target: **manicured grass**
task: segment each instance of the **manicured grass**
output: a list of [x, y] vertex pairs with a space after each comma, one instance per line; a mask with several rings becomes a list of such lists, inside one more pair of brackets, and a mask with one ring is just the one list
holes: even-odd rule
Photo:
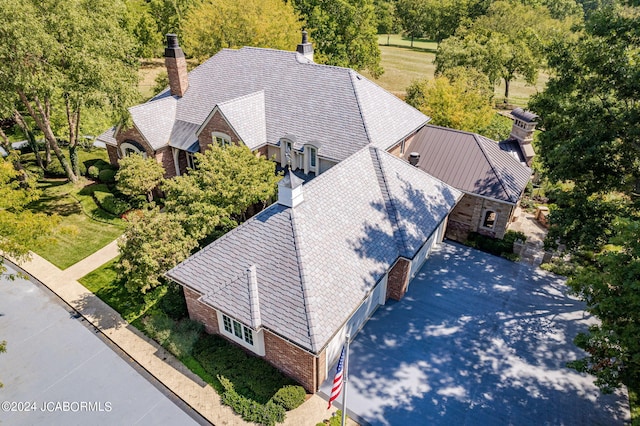
[[156, 84], [155, 79], [165, 70], [164, 61], [162, 58], [149, 59], [141, 60], [138, 72], [139, 80], [138, 89], [143, 99], [149, 99], [155, 95], [154, 88]]
[[[389, 39], [389, 45], [387, 45], [387, 35], [379, 35], [378, 39], [381, 52], [381, 64], [385, 72], [379, 79], [374, 81], [387, 90], [399, 97], [404, 98], [407, 88], [415, 79], [434, 78], [435, 67], [434, 63], [437, 46], [435, 42], [423, 39], [414, 39], [414, 48], [410, 48], [410, 39], [399, 35], [391, 35]], [[529, 97], [534, 94], [543, 90], [548, 80], [548, 75], [541, 72], [535, 85], [529, 85], [522, 80], [511, 81], [509, 103], [516, 106], [526, 107]], [[502, 104], [504, 100], [504, 82], [501, 81], [495, 88], [494, 102], [498, 105]], [[372, 78], [365, 71], [364, 73], [367, 77]]]

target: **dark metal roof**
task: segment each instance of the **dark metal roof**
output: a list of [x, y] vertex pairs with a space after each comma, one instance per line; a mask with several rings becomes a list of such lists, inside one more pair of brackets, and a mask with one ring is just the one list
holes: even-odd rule
[[512, 116], [526, 122], [536, 122], [539, 117], [535, 114], [531, 112], [523, 110], [522, 108], [515, 108], [511, 113]]
[[417, 167], [452, 186], [466, 192], [510, 203], [516, 203], [523, 191], [531, 175], [531, 170], [518, 162], [509, 154], [501, 150], [496, 142], [476, 134], [435, 126], [427, 125], [417, 133], [411, 145], [411, 151], [420, 153], [420, 158]]
[[[175, 124], [174, 124], [170, 138], [170, 146], [183, 150], [190, 150], [198, 140], [196, 132], [200, 125], [180, 120], [176, 120]], [[188, 152], [194, 152], [193, 150]]]

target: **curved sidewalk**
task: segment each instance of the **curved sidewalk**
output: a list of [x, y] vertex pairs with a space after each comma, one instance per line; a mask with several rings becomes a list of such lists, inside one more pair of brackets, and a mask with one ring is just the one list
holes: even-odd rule
[[[31, 252], [31, 259], [24, 262], [11, 261], [48, 288], [75, 310], [143, 368], [192, 408], [214, 425], [245, 425], [250, 423], [245, 422], [228, 407], [221, 404], [219, 396], [213, 388], [189, 370], [171, 354], [154, 341], [123, 320], [117, 312], [80, 284], [77, 280], [117, 256], [117, 243], [114, 241], [97, 252], [65, 270], [61, 270], [37, 254]], [[326, 409], [326, 401], [314, 394], [309, 400], [295, 410], [288, 412], [284, 425], [313, 425], [330, 416], [331, 412]]]

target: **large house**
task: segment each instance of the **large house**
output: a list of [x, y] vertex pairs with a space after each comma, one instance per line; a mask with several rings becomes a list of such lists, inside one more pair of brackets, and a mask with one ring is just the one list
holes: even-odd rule
[[[524, 188], [524, 175], [530, 171], [500, 149], [497, 143], [479, 137], [426, 125], [429, 118], [351, 69], [314, 64], [311, 46], [304, 37], [296, 52], [254, 48], [223, 50], [187, 74], [183, 53], [174, 35], [169, 35], [165, 57], [170, 87], [144, 104], [130, 108], [133, 126], [111, 129], [98, 138], [106, 144], [112, 164], [131, 153], [154, 157], [164, 166], [167, 177], [178, 176], [195, 167], [194, 154], [213, 144], [242, 144], [296, 172], [289, 172], [279, 184], [279, 201], [169, 271], [166, 276], [184, 286], [190, 317], [204, 323], [208, 332], [222, 335], [265, 359], [301, 383], [308, 391], [316, 391], [337, 358], [346, 333], [355, 335], [377, 307], [389, 298], [400, 299], [432, 248], [449, 232], [465, 218], [452, 210], [459, 201], [482, 202], [481, 217], [492, 201], [511, 209]], [[452, 173], [441, 173], [431, 138], [442, 152], [447, 152], [438, 135], [454, 132], [463, 144], [447, 153], [460, 156], [458, 163], [448, 161]], [[460, 172], [470, 179], [498, 179], [482, 190], [462, 182]], [[496, 206], [494, 221], [495, 236], [505, 216]], [[405, 161], [410, 149], [421, 157]], [[495, 185], [508, 185], [502, 194]], [[503, 165], [507, 172], [495, 168]]]
[[387, 150], [396, 147], [403, 152], [403, 145], [428, 122], [429, 118], [351, 69], [315, 64], [312, 59], [312, 49], [305, 36], [295, 52], [246, 47], [238, 50], [224, 49], [190, 72], [187, 72], [185, 57], [175, 35], [168, 35], [165, 59], [170, 87], [149, 101], [129, 109], [133, 125], [128, 128], [114, 127], [98, 137], [107, 147], [111, 163], [117, 165], [119, 158], [134, 153], [156, 158], [165, 168], [166, 177], [179, 176], [194, 166], [193, 153], [204, 152], [209, 144], [243, 143], [252, 150], [306, 174], [318, 175], [368, 145]]
[[373, 146], [367, 146], [321, 175], [305, 184], [293, 174], [287, 174], [280, 183], [277, 202], [195, 254], [167, 273], [167, 277], [184, 287], [190, 317], [203, 323], [209, 333], [221, 334], [266, 360], [298, 381], [309, 391], [315, 392], [327, 377], [328, 370], [338, 357], [346, 334], [355, 335], [377, 307], [390, 298], [401, 300], [411, 279], [420, 268], [434, 245], [442, 241], [448, 215], [461, 196], [461, 192], [394, 156]]

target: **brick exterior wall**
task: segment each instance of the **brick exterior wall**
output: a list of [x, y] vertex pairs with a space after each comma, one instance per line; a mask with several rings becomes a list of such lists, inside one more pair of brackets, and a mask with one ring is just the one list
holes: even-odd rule
[[173, 157], [172, 148], [168, 146], [161, 148], [155, 152], [155, 157], [158, 162], [162, 165], [165, 171], [165, 178], [169, 178], [174, 177], [177, 175], [175, 168], [174, 158]]
[[198, 301], [198, 299], [201, 295], [193, 290], [183, 287], [187, 306], [190, 318], [203, 324], [207, 333], [212, 334], [220, 334], [220, 332], [216, 310]]
[[[503, 203], [478, 197], [468, 194], [464, 194], [463, 198], [456, 206], [449, 217], [445, 236], [450, 239], [463, 242], [467, 239], [470, 232], [477, 232], [483, 235], [500, 239], [503, 238], [506, 231], [515, 207], [511, 204]], [[496, 221], [492, 229], [483, 227], [484, 216], [487, 211], [494, 211], [497, 215]]]
[[386, 299], [390, 298], [398, 301], [402, 299], [407, 289], [408, 285], [411, 262], [408, 260], [400, 257], [391, 269], [388, 274]]
[[269, 149], [268, 145], [266, 145], [262, 147], [255, 150], [259, 155], [267, 158], [268, 159], [269, 159], [268, 155]]
[[318, 381], [317, 366], [317, 357], [297, 347], [264, 329], [265, 359], [271, 364], [287, 375], [294, 379], [309, 392], [314, 393], [318, 390], [320, 382]]
[[110, 164], [115, 165], [113, 166], [118, 166], [118, 158], [119, 160], [118, 153], [118, 148], [114, 146], [110, 145], [106, 145], [106, 147], [109, 159]]
[[182, 97], [188, 88], [188, 77], [186, 60], [184, 56], [175, 58], [171, 57], [165, 57], [165, 65], [167, 70], [171, 94]]
[[119, 148], [121, 144], [127, 140], [132, 140], [136, 142], [143, 147], [148, 157], [154, 157], [154, 150], [150, 147], [141, 134], [134, 126], [130, 128], [125, 130], [118, 131], [116, 138]]
[[199, 136], [200, 146], [200, 152], [204, 152], [213, 143], [212, 138], [212, 132], [218, 132], [223, 133], [229, 136], [232, 142], [237, 144], [240, 141], [238, 137], [227, 122], [219, 111], [216, 111], [202, 130]]

